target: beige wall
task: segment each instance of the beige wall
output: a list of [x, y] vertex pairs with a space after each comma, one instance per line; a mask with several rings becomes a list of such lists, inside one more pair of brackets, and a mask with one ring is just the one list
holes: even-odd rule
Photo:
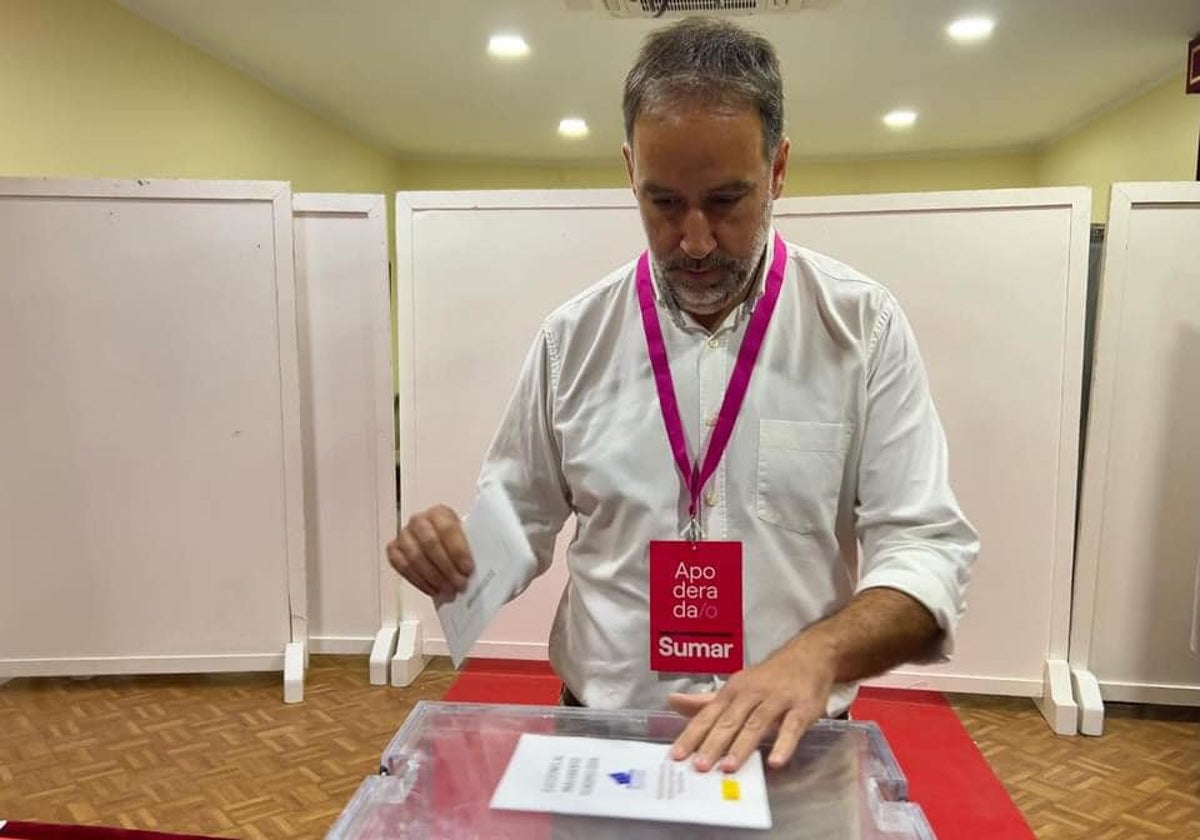
[[408, 160], [399, 162], [397, 190], [471, 190], [506, 189], [608, 188], [626, 186], [627, 180], [619, 149], [614, 149], [614, 162], [610, 165], [538, 165], [515, 162], [467, 162]]
[[1132, 101], [1109, 112], [1048, 146], [1042, 155], [1038, 179], [1042, 185], [1083, 185], [1093, 187], [1094, 219], [1107, 220], [1111, 183], [1123, 181], [1192, 181], [1196, 176], [1198, 138], [1200, 134], [1200, 96], [1185, 95], [1182, 72]]
[[[1039, 158], [1031, 153], [943, 158], [852, 161], [792, 161], [785, 191], [786, 196], [883, 192], [976, 189], [1037, 186]], [[613, 149], [613, 164], [606, 166], [542, 166], [514, 163], [459, 163], [435, 161], [406, 161], [399, 164], [398, 190], [607, 188], [627, 186], [626, 174], [618, 149]]]
[[297, 191], [390, 191], [397, 177], [393, 158], [107, 0], [0, 0], [0, 175], [290, 180]]
[[1037, 186], [1038, 157], [1031, 154], [1009, 154], [931, 158], [892, 159], [828, 162], [792, 161], [785, 193], [789, 195], [859, 194], [885, 192], [932, 191], [1025, 187]]

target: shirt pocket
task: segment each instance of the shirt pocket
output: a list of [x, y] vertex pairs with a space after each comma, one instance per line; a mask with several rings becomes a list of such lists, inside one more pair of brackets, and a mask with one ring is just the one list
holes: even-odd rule
[[799, 533], [832, 531], [842, 482], [849, 427], [844, 424], [760, 419], [758, 459], [757, 512], [760, 519]]

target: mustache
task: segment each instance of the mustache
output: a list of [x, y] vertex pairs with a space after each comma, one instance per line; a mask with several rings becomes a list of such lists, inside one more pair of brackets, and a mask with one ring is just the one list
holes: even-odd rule
[[696, 260], [683, 257], [675, 257], [668, 260], [663, 264], [666, 271], [710, 271], [719, 270], [732, 271], [738, 269], [739, 265], [737, 261], [721, 255], [711, 255], [703, 259]]

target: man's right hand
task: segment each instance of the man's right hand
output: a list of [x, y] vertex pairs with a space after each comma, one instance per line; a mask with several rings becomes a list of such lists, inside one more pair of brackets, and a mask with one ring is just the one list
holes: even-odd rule
[[408, 523], [387, 546], [388, 561], [396, 571], [419, 590], [432, 597], [450, 597], [466, 588], [468, 578], [475, 566], [457, 513], [445, 505], [439, 505], [411, 517]]

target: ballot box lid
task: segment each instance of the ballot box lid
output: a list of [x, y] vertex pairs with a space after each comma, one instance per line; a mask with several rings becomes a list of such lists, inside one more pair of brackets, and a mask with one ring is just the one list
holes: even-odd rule
[[489, 801], [522, 734], [531, 733], [670, 743], [683, 730], [687, 720], [671, 712], [630, 710], [606, 711], [558, 707], [500, 705], [419, 701], [381, 756], [380, 775], [366, 778], [327, 836], [328, 840], [378, 840], [413, 837], [542, 839], [547, 838], [611, 838], [622, 840], [663, 840], [667, 838], [821, 838], [827, 840], [890, 840], [934, 837], [918, 804], [907, 802], [908, 786], [879, 727], [871, 722], [821, 720], [809, 729], [786, 768], [767, 771], [767, 788], [774, 828], [767, 830], [718, 828], [687, 823], [687, 813], [676, 823], [493, 810]]

